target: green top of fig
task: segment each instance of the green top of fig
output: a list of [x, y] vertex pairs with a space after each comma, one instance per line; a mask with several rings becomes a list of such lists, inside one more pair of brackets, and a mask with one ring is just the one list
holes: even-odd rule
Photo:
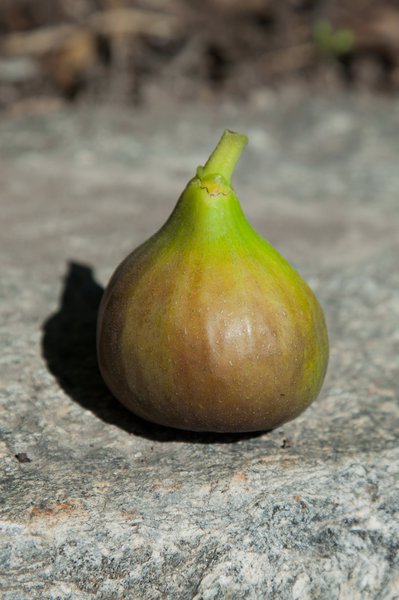
[[[235, 237], [249, 234], [253, 239], [258, 238], [263, 241], [247, 222], [231, 183], [231, 178], [241, 154], [248, 141], [247, 136], [230, 130], [225, 130], [216, 147], [205, 164], [197, 168], [195, 177], [190, 180], [168, 220], [157, 236], [163, 232], [167, 235], [168, 244], [176, 247], [189, 239], [191, 245], [202, 244], [204, 240], [223, 240], [227, 244]], [[220, 251], [215, 243], [209, 251]]]
[[[225, 130], [218, 144], [212, 153], [204, 166], [198, 167], [196, 176], [205, 186], [208, 181], [220, 182], [221, 185], [231, 186], [231, 177], [242, 152], [248, 141], [247, 136], [230, 130]], [[212, 188], [214, 194], [217, 189], [217, 185]]]

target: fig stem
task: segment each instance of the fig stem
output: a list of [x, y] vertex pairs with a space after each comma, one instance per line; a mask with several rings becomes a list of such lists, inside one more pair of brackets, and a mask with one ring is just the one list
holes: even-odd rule
[[204, 166], [199, 170], [201, 179], [214, 175], [221, 175], [230, 185], [230, 180], [241, 154], [248, 141], [247, 136], [230, 130], [225, 130], [217, 145]]

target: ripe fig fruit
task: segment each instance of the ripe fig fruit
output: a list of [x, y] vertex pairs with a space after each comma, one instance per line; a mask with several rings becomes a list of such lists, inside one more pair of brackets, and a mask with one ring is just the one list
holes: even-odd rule
[[98, 319], [98, 359], [103, 378], [114, 395], [132, 412], [150, 421], [177, 428], [199, 431], [234, 432], [269, 430], [296, 417], [315, 399], [322, 385], [328, 361], [328, 337], [322, 309], [309, 287], [279, 253], [255, 232], [246, 219], [229, 180], [243, 148], [247, 142], [246, 136], [226, 130], [218, 145], [206, 163], [189, 182], [167, 222], [159, 231], [130, 254], [116, 270], [103, 296]]

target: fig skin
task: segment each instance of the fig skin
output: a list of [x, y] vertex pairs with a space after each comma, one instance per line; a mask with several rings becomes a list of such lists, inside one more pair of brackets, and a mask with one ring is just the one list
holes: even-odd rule
[[[269, 430], [297, 417], [318, 395], [325, 375], [328, 359], [328, 338], [323, 312], [312, 291], [285, 259], [248, 224], [229, 181], [229, 176], [238, 157], [230, 162], [225, 150], [214, 158], [221, 143], [207, 163], [188, 184], [169, 219], [159, 232], [130, 254], [116, 270], [104, 294], [99, 311], [97, 345], [100, 370], [111, 392], [133, 413], [158, 424], [195, 431], [238, 432]], [[227, 132], [227, 138], [238, 134]], [[228, 143], [238, 143], [236, 137]]]

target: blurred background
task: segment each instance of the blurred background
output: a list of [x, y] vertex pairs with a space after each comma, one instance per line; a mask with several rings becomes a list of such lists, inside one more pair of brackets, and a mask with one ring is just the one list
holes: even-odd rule
[[35, 110], [48, 110], [69, 104], [109, 103], [135, 106], [174, 101], [217, 101], [223, 98], [237, 100], [246, 99], [260, 90], [292, 85], [331, 91], [349, 89], [381, 94], [393, 94], [399, 90], [399, 0], [391, 0], [215, 0], [0, 0], [0, 110], [13, 113]]

